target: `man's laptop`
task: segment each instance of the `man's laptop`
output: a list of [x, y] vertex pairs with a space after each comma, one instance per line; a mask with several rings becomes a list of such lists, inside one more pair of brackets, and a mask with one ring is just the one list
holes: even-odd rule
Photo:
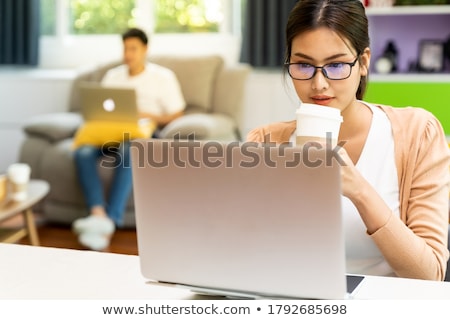
[[108, 121], [131, 122], [137, 122], [139, 119], [135, 89], [129, 88], [124, 88], [106, 87], [98, 84], [86, 83], [80, 84], [81, 111], [85, 121]]
[[197, 292], [249, 298], [264, 297], [321, 299], [343, 299], [362, 280], [358, 277], [346, 277], [344, 239], [341, 211], [340, 167], [327, 151], [312, 148], [308, 151], [295, 147], [278, 147], [236, 142], [228, 143], [191, 141], [135, 140], [131, 147], [135, 207], [138, 245], [142, 275], [154, 282], [168, 283], [185, 286]]

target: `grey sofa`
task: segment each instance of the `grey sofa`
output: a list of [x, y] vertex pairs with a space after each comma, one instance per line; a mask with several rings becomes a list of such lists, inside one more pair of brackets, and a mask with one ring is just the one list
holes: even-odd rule
[[[202, 57], [153, 57], [151, 61], [167, 67], [174, 71], [180, 83], [187, 105], [185, 115], [172, 122], [161, 131], [161, 138], [170, 139], [179, 134], [182, 139], [194, 133], [196, 139], [202, 140], [233, 141], [240, 140], [239, 122], [242, 109], [245, 86], [250, 67], [244, 64], [227, 66], [219, 56], [204, 56]], [[74, 134], [83, 121], [80, 113], [78, 90], [80, 82], [88, 81], [99, 82], [107, 70], [121, 63], [116, 62], [90, 70], [78, 76], [74, 81], [70, 101], [70, 110], [61, 113], [40, 115], [29, 120], [24, 128], [26, 137], [20, 151], [20, 162], [28, 163], [32, 169], [32, 178], [47, 180], [50, 184], [50, 192], [39, 208], [47, 222], [62, 224], [69, 224], [77, 218], [88, 215], [88, 213], [78, 181], [74, 164], [72, 143]], [[127, 205], [124, 222], [125, 227], [135, 227], [133, 196], [131, 195]], [[107, 191], [112, 177], [112, 169], [101, 167], [100, 174]]]

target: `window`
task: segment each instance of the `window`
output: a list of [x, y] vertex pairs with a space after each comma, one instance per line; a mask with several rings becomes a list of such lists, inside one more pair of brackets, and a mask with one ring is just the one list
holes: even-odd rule
[[70, 27], [70, 33], [75, 34], [115, 34], [122, 33], [127, 29], [136, 25], [135, 20], [136, 13], [134, 0], [70, 0], [70, 17], [69, 21]]
[[41, 35], [55, 35], [56, 33], [56, 16], [57, 18], [56, 9], [56, 0], [41, 0], [41, 4], [40, 11], [41, 18], [40, 31]]
[[224, 2], [220, 0], [156, 0], [155, 10], [156, 22], [155, 33], [174, 33], [197, 32], [218, 32], [220, 24], [224, 18], [222, 2]]
[[41, 0], [41, 13], [40, 66], [44, 68], [70, 68], [120, 59], [122, 50], [118, 35], [122, 34], [127, 28], [136, 26], [146, 31], [152, 39], [152, 53], [162, 55], [178, 51], [180, 45], [184, 46], [187, 54], [202, 52], [204, 54], [220, 54], [231, 63], [238, 61], [240, 52], [241, 18], [242, 5], [246, 0]]
[[224, 30], [231, 31], [233, 22], [231, 15], [235, 14], [235, 7], [240, 6], [241, 0], [41, 0], [41, 35], [66, 35], [119, 34], [128, 28], [136, 26], [146, 29], [150, 28], [156, 33], [180, 33], [211, 32], [216, 33]]

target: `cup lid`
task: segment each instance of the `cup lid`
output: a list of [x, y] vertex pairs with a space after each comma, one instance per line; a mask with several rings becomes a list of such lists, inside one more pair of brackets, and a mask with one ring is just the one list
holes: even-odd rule
[[320, 105], [305, 103], [301, 103], [300, 107], [296, 110], [297, 115], [298, 114], [307, 114], [321, 117], [330, 118], [337, 120], [341, 122], [343, 121], [340, 110], [335, 108], [322, 106]]

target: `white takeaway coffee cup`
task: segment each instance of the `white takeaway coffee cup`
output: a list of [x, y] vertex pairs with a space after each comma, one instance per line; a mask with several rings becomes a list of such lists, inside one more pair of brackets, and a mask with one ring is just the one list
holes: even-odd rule
[[24, 163], [16, 163], [10, 165], [7, 170], [7, 175], [10, 186], [10, 195], [12, 200], [17, 201], [23, 201], [27, 199], [27, 194], [28, 184], [30, 179], [31, 169], [29, 165]]
[[336, 147], [340, 128], [343, 119], [339, 109], [313, 104], [302, 103], [296, 112], [297, 118], [296, 145], [303, 145], [308, 142], [318, 142], [325, 145], [327, 141], [327, 137], [331, 137], [331, 147]]

